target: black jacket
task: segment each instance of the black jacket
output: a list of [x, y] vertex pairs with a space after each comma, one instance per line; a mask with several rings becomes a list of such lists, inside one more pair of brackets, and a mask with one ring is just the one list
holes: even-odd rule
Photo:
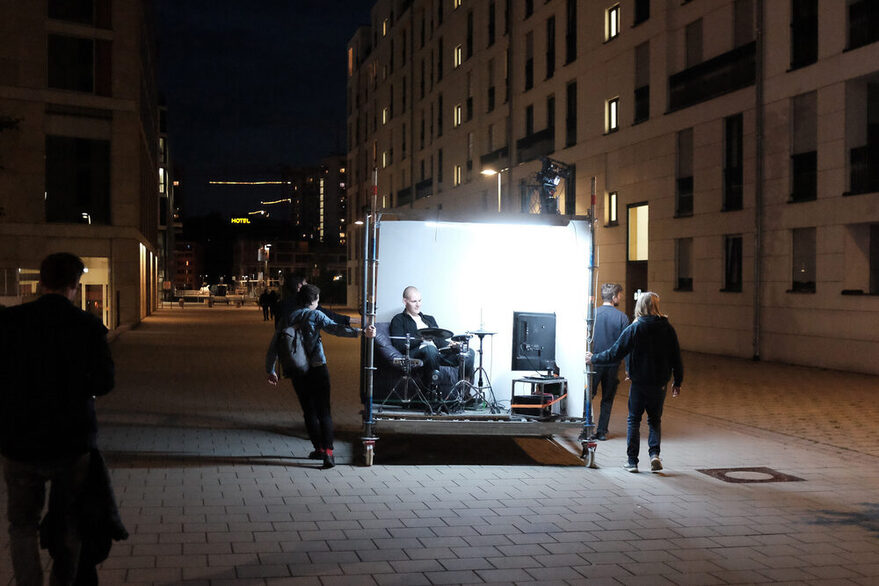
[[[410, 350], [416, 350], [422, 343], [422, 336], [418, 334], [418, 330], [415, 320], [405, 312], [401, 312], [393, 317], [389, 326], [389, 332], [390, 336], [404, 336], [408, 333], [412, 338], [410, 342]], [[420, 313], [419, 315], [428, 327], [433, 328], [438, 328], [437, 323], [433, 316]], [[392, 339], [392, 343], [401, 353], [405, 353], [406, 347], [406, 340]], [[448, 345], [447, 341], [436, 339], [434, 341], [437, 347], [444, 347]]]
[[114, 367], [106, 336], [107, 330], [98, 319], [74, 306], [66, 297], [48, 293], [35, 301], [0, 311], [0, 452], [11, 459], [21, 461], [43, 461], [82, 454], [95, 447], [97, 430], [94, 397], [108, 393], [114, 387]]
[[615, 364], [628, 354], [628, 374], [634, 384], [664, 386], [673, 375], [675, 386], [680, 386], [683, 379], [683, 368], [679, 345], [675, 330], [666, 318], [652, 315], [638, 318], [624, 330], [613, 346], [606, 350], [593, 355], [592, 362], [597, 365]]

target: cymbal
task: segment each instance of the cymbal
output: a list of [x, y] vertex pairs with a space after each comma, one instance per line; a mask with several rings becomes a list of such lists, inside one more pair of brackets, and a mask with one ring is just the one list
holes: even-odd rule
[[494, 335], [498, 332], [484, 331], [486, 330], [474, 330], [466, 332], [466, 333], [478, 336]]
[[455, 335], [451, 337], [452, 341], [457, 342], [461, 342], [469, 340], [472, 336], [471, 334], [458, 334], [460, 335]]
[[418, 334], [423, 337], [437, 339], [446, 339], [452, 336], [454, 332], [441, 328], [426, 328], [418, 330]]

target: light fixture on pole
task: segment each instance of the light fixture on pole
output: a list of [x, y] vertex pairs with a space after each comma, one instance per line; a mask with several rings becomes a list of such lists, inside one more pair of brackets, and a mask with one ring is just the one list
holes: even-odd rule
[[504, 168], [497, 170], [490, 168], [486, 168], [481, 171], [481, 174], [488, 176], [497, 175], [497, 196], [498, 212], [500, 213], [502, 210], [502, 188], [501, 177], [502, 173], [506, 172], [510, 170], [510, 168]]

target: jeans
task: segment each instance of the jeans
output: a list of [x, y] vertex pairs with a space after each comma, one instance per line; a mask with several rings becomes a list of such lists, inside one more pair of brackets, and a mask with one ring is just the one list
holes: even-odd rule
[[596, 396], [598, 386], [600, 383], [602, 391], [600, 409], [600, 413], [596, 429], [596, 435], [606, 435], [608, 432], [609, 421], [615, 397], [619, 383], [618, 373], [619, 365], [605, 367], [599, 366], [595, 367], [596, 373], [592, 378], [592, 398]]
[[292, 377], [292, 383], [302, 408], [307, 432], [315, 450], [332, 450], [334, 437], [333, 424], [331, 415], [330, 386], [328, 367], [324, 364], [319, 366], [313, 366], [305, 375], [296, 375]]
[[90, 456], [85, 454], [50, 462], [26, 462], [4, 459], [4, 472], [8, 493], [7, 513], [9, 522], [10, 550], [16, 583], [20, 586], [42, 586], [43, 580], [39, 551], [39, 526], [46, 493], [46, 482], [52, 482], [49, 498], [49, 510], [63, 520], [63, 532], [58, 537], [56, 556], [53, 561], [50, 582], [51, 586], [73, 584], [76, 577], [81, 548], [81, 540], [77, 520], [76, 502], [83, 489], [88, 472]]
[[[426, 389], [432, 382], [431, 377], [433, 372], [441, 366], [450, 366], [459, 367], [459, 353], [446, 354], [440, 353], [437, 347], [432, 344], [426, 344], [415, 350], [410, 351], [410, 357], [420, 359], [424, 362], [421, 371], [422, 382]], [[465, 378], [469, 379], [473, 375], [474, 367], [475, 352], [469, 348], [465, 360]]]
[[646, 410], [647, 416], [649, 433], [648, 438], [648, 452], [651, 457], [660, 455], [661, 427], [661, 418], [667, 387], [662, 386], [637, 384], [633, 382], [630, 387], [628, 403], [627, 455], [629, 464], [637, 465], [640, 448], [640, 425], [643, 414]]

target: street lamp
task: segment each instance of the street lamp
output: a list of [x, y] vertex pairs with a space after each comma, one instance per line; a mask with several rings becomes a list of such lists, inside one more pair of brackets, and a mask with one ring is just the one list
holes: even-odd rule
[[481, 174], [488, 176], [497, 175], [497, 198], [498, 210], [499, 214], [502, 210], [501, 199], [502, 194], [502, 190], [501, 175], [505, 172], [510, 171], [510, 168], [504, 168], [497, 170], [490, 168], [486, 168], [481, 171]]

